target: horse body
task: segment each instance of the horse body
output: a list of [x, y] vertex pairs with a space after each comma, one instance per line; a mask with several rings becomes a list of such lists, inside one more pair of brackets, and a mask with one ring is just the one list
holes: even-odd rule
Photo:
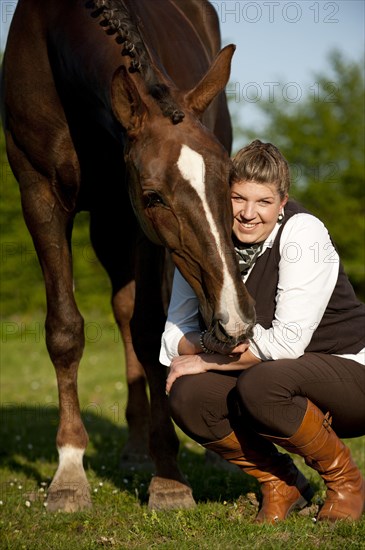
[[[214, 11], [207, 2], [178, 0], [97, 0], [88, 3], [78, 0], [19, 0], [9, 33], [3, 68], [2, 97], [8, 158], [20, 187], [23, 213], [35, 245], [44, 276], [47, 300], [46, 344], [56, 371], [59, 391], [60, 421], [57, 437], [60, 462], [49, 492], [49, 509], [77, 510], [90, 505], [90, 495], [81, 459], [89, 439], [81, 419], [77, 391], [77, 371], [84, 345], [83, 322], [73, 294], [71, 240], [73, 219], [79, 210], [90, 210], [90, 233], [93, 246], [111, 281], [113, 309], [125, 346], [129, 399], [126, 411], [130, 436], [128, 452], [141, 453], [146, 435], [150, 430], [150, 451], [157, 470], [150, 487], [150, 507], [192, 506], [193, 499], [176, 462], [178, 442], [168, 412], [168, 404], [164, 393], [165, 371], [157, 360], [165, 316], [162, 291], [166, 246], [174, 262], [196, 291], [206, 325], [220, 339], [238, 341], [248, 335], [254, 321], [253, 307], [245, 287], [236, 282], [240, 279], [231, 241], [231, 210], [227, 183], [230, 165], [231, 128], [223, 90], [228, 80], [233, 47], [227, 47], [219, 53], [219, 30]], [[150, 387], [150, 405], [145, 394], [144, 371]]]

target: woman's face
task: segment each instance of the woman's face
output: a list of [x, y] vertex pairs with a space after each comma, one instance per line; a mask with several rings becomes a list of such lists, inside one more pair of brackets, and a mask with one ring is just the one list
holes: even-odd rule
[[277, 223], [278, 217], [288, 199], [288, 196], [281, 200], [276, 184], [265, 184], [242, 180], [232, 183], [231, 188], [231, 198], [234, 218], [233, 227], [233, 232], [239, 241], [246, 244], [252, 244], [264, 241], [270, 234]]

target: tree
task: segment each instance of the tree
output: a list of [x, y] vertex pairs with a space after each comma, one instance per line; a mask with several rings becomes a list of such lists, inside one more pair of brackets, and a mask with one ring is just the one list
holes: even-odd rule
[[291, 167], [292, 177], [291, 195], [298, 200], [309, 210], [320, 217], [327, 226], [338, 249], [350, 279], [359, 297], [365, 298], [365, 183], [364, 154], [364, 108], [365, 104], [363, 64], [345, 60], [341, 54], [335, 51], [330, 55], [329, 59], [332, 75], [315, 75], [315, 83], [308, 94], [298, 102], [290, 102], [283, 97], [278, 100], [266, 100], [258, 105], [266, 115], [266, 122], [262, 137], [250, 128], [238, 131], [237, 135], [243, 137], [246, 143], [257, 137], [261, 139], [270, 141], [279, 147], [288, 160]]

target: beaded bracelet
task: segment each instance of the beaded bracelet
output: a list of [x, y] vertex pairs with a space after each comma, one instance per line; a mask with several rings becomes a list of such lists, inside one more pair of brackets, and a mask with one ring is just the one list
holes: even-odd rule
[[205, 346], [204, 341], [204, 336], [207, 332], [207, 330], [205, 330], [201, 332], [199, 340], [201, 348], [202, 348], [203, 352], [207, 354], [211, 354], [215, 353], [215, 351], [210, 349]]

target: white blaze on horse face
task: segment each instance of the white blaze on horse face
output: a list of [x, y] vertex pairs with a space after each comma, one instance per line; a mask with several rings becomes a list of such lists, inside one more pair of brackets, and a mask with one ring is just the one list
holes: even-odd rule
[[183, 144], [177, 164], [183, 178], [195, 189], [202, 203], [208, 226], [213, 236], [215, 246], [223, 265], [223, 288], [219, 300], [218, 311], [221, 318], [220, 320], [226, 331], [231, 337], [237, 337], [241, 335], [244, 330], [245, 324], [242, 320], [234, 282], [228, 270], [227, 264], [219, 234], [219, 230], [207, 200], [205, 174], [206, 174], [204, 158], [198, 153], [187, 146]]

